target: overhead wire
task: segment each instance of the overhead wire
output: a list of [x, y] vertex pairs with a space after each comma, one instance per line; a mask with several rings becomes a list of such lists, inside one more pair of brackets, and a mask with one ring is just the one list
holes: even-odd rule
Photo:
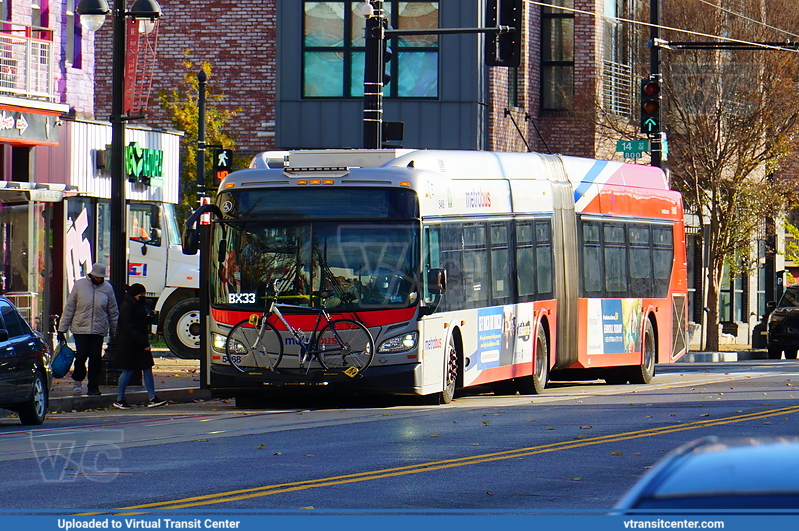
[[735, 43], [748, 45], [753, 47], [783, 51], [799, 53], [799, 50], [792, 49], [774, 45], [754, 42], [709, 34], [678, 28], [618, 17], [606, 15], [598, 15], [592, 12], [550, 4], [533, 0], [524, 0], [526, 3], [543, 7], [548, 7], [565, 11], [622, 22], [649, 27], [656, 27], [665, 30], [677, 32], [695, 36], [716, 39], [725, 42]]
[[736, 12], [713, 3], [707, 0], [696, 0], [702, 3], [708, 5], [728, 14], [732, 15], [757, 24], [769, 29], [794, 37], [799, 38], [799, 35], [795, 34], [783, 29], [773, 26], [762, 21], [757, 20], [741, 13]]

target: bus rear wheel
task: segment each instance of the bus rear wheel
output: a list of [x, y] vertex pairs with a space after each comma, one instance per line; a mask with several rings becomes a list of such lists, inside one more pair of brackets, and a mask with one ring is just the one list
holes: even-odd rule
[[548, 383], [548, 368], [549, 364], [548, 355], [548, 345], [545, 331], [542, 326], [539, 326], [537, 332], [534, 365], [534, 372], [532, 376], [519, 380], [519, 390], [521, 394], [542, 394]]

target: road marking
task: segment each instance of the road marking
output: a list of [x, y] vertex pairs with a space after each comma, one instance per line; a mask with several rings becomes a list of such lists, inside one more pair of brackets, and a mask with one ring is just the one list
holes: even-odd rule
[[164, 509], [178, 509], [238, 501], [276, 494], [292, 492], [310, 489], [440, 470], [457, 467], [478, 464], [600, 444], [628, 440], [733, 423], [742, 422], [799, 412], [799, 406], [789, 407], [739, 415], [717, 419], [710, 419], [660, 427], [576, 440], [572, 440], [518, 449], [405, 466], [305, 481], [285, 483], [224, 492], [168, 501], [125, 507], [119, 510]]

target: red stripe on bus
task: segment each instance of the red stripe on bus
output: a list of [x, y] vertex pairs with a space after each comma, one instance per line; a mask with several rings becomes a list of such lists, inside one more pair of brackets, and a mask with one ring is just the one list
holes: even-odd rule
[[[399, 323], [413, 319], [416, 313], [416, 307], [410, 308], [355, 312], [331, 313], [331, 319], [346, 318], [359, 320], [368, 327], [384, 326]], [[232, 325], [249, 318], [252, 314], [261, 315], [261, 312], [247, 311], [236, 311], [216, 309], [212, 308], [211, 313], [212, 318], [219, 323]], [[317, 313], [302, 314], [284, 313], [284, 317], [296, 328], [298, 327], [307, 330], [312, 329], [316, 321]], [[270, 322], [280, 329], [286, 328], [273, 317]]]

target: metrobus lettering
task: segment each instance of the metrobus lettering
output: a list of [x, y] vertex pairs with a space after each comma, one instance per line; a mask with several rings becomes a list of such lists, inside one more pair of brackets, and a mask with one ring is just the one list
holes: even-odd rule
[[425, 350], [432, 350], [441, 348], [443, 344], [443, 340], [440, 338], [433, 338], [425, 341], [424, 346]]
[[318, 343], [320, 345], [338, 345], [338, 343], [335, 337], [326, 337], [318, 339]]
[[491, 200], [489, 192], [483, 192], [481, 190], [466, 192], [466, 208], [486, 208], [491, 206]]

